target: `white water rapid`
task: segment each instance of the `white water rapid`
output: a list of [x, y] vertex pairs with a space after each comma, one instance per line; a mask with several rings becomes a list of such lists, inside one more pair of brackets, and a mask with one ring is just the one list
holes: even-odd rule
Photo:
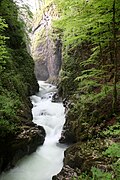
[[56, 87], [41, 81], [39, 83], [40, 86], [40, 90], [38, 94], [31, 97], [31, 100], [33, 104], [33, 110], [32, 108], [33, 118], [33, 122], [34, 122], [39, 125], [43, 126], [46, 132], [46, 136], [44, 144], [38, 148], [36, 152], [30, 155], [25, 157], [17, 163], [16, 167], [8, 172], [4, 173], [0, 176], [0, 180], [51, 180], [53, 175], [57, 174], [61, 169], [63, 165], [64, 150], [66, 149], [66, 146], [62, 145], [59, 144], [58, 141], [60, 137], [63, 125], [65, 121], [64, 110], [63, 104], [61, 103], [53, 103], [51, 102], [52, 96], [56, 90]]

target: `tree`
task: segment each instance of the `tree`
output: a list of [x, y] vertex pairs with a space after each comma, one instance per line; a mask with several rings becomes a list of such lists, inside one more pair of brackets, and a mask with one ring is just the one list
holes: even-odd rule
[[[91, 51], [88, 57], [84, 57], [83, 61], [79, 56], [80, 61], [79, 66], [80, 71], [79, 75], [77, 74], [76, 78], [80, 83], [79, 87], [85, 90], [85, 86], [89, 89], [90, 86], [101, 86], [101, 90], [104, 91], [104, 95], [108, 94], [111, 90], [113, 84], [113, 112], [116, 112], [117, 97], [118, 65], [118, 60], [117, 56], [118, 50], [117, 51], [118, 46], [117, 42], [119, 41], [119, 35], [120, 26], [119, 28], [120, 19], [119, 21], [120, 13], [120, 2], [117, 0], [116, 1], [102, 0], [101, 1], [97, 0], [86, 1], [82, 0], [80, 1], [76, 0], [73, 2], [72, 0], [62, 1], [56, 0], [60, 13], [61, 17], [59, 21], [55, 23], [55, 28], [61, 29], [62, 33], [63, 46], [63, 51], [68, 54], [68, 52], [75, 52], [77, 48], [81, 44], [85, 44], [91, 45]], [[69, 62], [70, 57], [69, 56], [66, 63], [70, 63]], [[64, 51], [66, 49], [68, 51]], [[82, 51], [84, 52], [84, 48]], [[93, 93], [93, 91], [90, 92]]]

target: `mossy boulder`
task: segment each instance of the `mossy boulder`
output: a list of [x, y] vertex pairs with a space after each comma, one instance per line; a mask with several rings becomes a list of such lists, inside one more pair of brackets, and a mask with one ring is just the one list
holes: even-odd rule
[[63, 180], [68, 179], [72, 180], [74, 178], [80, 178], [78, 177], [82, 174], [81, 173], [85, 172], [91, 176], [91, 169], [92, 167], [96, 167], [104, 171], [110, 171], [112, 170], [111, 163], [111, 158], [106, 157], [101, 153], [106, 150], [109, 145], [111, 144], [111, 140], [109, 139], [99, 139], [98, 137], [98, 139], [85, 142], [79, 142], [72, 145], [65, 151], [64, 166], [61, 171], [58, 175], [53, 177], [53, 180]]

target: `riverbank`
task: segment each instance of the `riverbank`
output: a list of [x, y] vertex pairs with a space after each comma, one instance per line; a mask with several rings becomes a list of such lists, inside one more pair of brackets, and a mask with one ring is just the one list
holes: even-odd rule
[[75, 91], [73, 96], [67, 100], [65, 100], [66, 114], [66, 120], [65, 124], [63, 128], [62, 135], [60, 139], [60, 143], [66, 143], [71, 144], [69, 148], [65, 151], [64, 165], [61, 171], [58, 175], [53, 177], [53, 180], [62, 180], [67, 179], [71, 180], [76, 179], [74, 180], [93, 179], [91, 178], [100, 179], [106, 179], [104, 180], [113, 179], [118, 180], [120, 176], [119, 169], [120, 171], [119, 157], [120, 159], [120, 138], [119, 109], [120, 105], [118, 100], [117, 110], [118, 114], [115, 116], [111, 114], [112, 110], [112, 95], [107, 98], [103, 99], [96, 104], [92, 103], [87, 107], [87, 110], [81, 108], [81, 104], [77, 107], [77, 103], [78, 99], [76, 100]]

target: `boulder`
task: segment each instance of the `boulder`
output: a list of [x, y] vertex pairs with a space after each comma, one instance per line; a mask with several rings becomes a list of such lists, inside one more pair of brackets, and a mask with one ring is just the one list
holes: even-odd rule
[[25, 122], [27, 123], [21, 126], [19, 131], [17, 132], [16, 136], [7, 137], [5, 141], [4, 140], [0, 146], [1, 147], [0, 152], [0, 172], [3, 171], [7, 170], [13, 167], [14, 167], [18, 160], [20, 160], [23, 156], [28, 155], [36, 151], [37, 147], [43, 144], [45, 139], [45, 131], [43, 127], [42, 126], [38, 126], [35, 124], [31, 122]]

